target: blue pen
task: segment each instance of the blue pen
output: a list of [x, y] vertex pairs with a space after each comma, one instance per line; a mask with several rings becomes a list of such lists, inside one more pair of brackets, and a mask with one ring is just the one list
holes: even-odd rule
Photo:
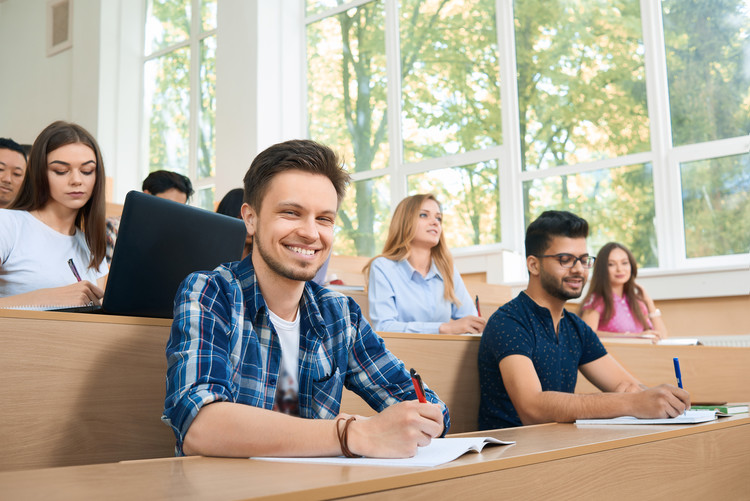
[[677, 357], [674, 357], [673, 360], [675, 373], [677, 380], [679, 389], [683, 389], [680, 366], [679, 361]]

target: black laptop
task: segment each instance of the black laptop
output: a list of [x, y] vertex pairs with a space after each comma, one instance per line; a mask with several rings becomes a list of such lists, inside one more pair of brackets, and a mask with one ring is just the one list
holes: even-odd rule
[[179, 284], [192, 271], [211, 270], [222, 263], [240, 260], [245, 243], [246, 229], [242, 220], [131, 190], [126, 196], [102, 305], [103, 313], [123, 315], [169, 318], [173, 317], [173, 303]]

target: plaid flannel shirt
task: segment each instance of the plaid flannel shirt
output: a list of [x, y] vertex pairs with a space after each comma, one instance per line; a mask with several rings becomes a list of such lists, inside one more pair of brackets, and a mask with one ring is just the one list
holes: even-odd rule
[[[175, 300], [174, 319], [166, 350], [167, 362], [166, 395], [163, 421], [172, 427], [177, 439], [176, 453], [181, 455], [184, 437], [197, 413], [204, 405], [217, 401], [230, 401], [272, 410], [280, 370], [281, 348], [273, 327], [249, 257], [244, 260], [223, 265], [211, 272], [197, 272], [188, 276], [180, 286]], [[378, 412], [399, 401], [417, 399], [410, 377], [403, 363], [387, 350], [384, 343], [362, 316], [359, 306], [349, 297], [307, 281], [300, 304], [299, 393], [300, 417], [307, 418], [333, 419], [339, 412], [341, 397], [344, 386], [356, 393]], [[442, 405], [446, 433], [450, 425], [448, 410], [433, 391], [425, 387], [427, 400]]]

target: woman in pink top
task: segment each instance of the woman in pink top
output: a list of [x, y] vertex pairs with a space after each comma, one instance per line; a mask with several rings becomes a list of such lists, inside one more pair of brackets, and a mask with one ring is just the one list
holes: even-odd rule
[[651, 337], [655, 342], [667, 336], [667, 329], [662, 319], [660, 310], [656, 308], [653, 301], [643, 288], [636, 283], [637, 267], [633, 254], [624, 245], [611, 241], [599, 251], [595, 264], [589, 290], [583, 302], [581, 318], [601, 336], [612, 336], [637, 334], [644, 337]]

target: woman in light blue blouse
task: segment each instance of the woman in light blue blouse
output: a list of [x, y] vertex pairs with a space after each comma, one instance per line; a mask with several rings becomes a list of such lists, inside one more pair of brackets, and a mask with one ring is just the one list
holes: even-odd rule
[[486, 321], [477, 315], [477, 310], [458, 272], [454, 269], [452, 257], [443, 238], [441, 207], [432, 194], [420, 194], [402, 199], [395, 211], [383, 252], [368, 263], [364, 270], [367, 278], [370, 317], [375, 330], [383, 332], [439, 333], [448, 334], [471, 333], [481, 333]]

